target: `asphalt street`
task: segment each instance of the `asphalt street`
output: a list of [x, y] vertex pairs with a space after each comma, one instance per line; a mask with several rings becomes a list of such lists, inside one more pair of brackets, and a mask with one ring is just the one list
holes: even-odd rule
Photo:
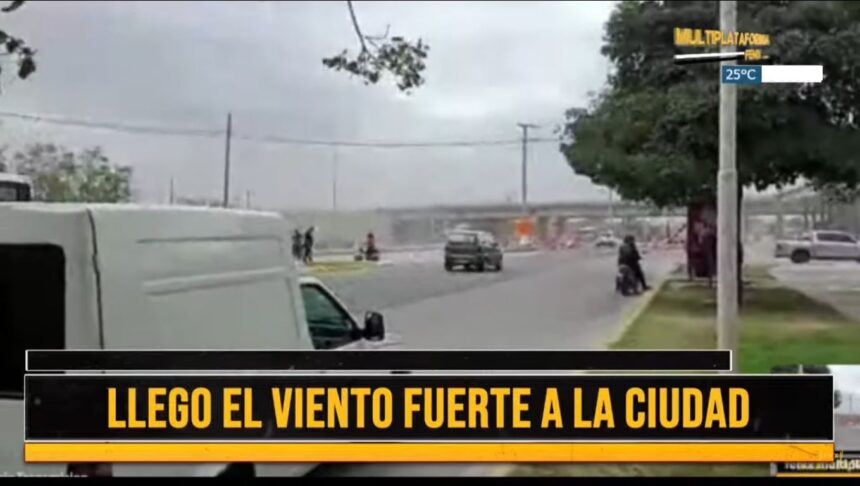
[[856, 452], [860, 452], [860, 427], [837, 427], [835, 430], [835, 445], [837, 450]]
[[[431, 252], [419, 258], [407, 259], [364, 273], [320, 276], [358, 315], [369, 309], [384, 312], [387, 330], [398, 335], [404, 348], [415, 349], [527, 349], [592, 348], [602, 346], [615, 332], [623, 312], [634, 300], [614, 294], [615, 253], [584, 249], [571, 251], [507, 254], [502, 272], [446, 272], [442, 267], [442, 256]], [[677, 254], [655, 253], [645, 257], [645, 272], [654, 280], [663, 275], [677, 259]]]
[[[402, 348], [413, 349], [573, 349], [599, 348], [618, 332], [623, 313], [637, 301], [614, 294], [615, 251], [578, 250], [540, 253], [506, 254], [504, 271], [480, 273], [457, 272], [449, 273], [443, 269], [441, 254], [431, 252], [410, 258], [402, 258], [389, 265], [364, 273], [321, 276], [323, 280], [355, 311], [378, 310], [384, 312], [387, 331], [400, 335]], [[323, 466], [316, 472], [316, 476], [491, 476], [498, 466], [474, 464], [333, 464]], [[678, 261], [678, 254], [655, 253], [645, 256], [645, 275], [655, 282]]]

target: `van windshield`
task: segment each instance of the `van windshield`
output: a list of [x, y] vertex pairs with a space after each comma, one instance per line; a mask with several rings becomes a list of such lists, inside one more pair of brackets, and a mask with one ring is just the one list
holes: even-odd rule
[[61, 248], [51, 245], [0, 245], [0, 334], [0, 397], [20, 397], [23, 392], [23, 378], [25, 367], [25, 351], [29, 349], [63, 349], [65, 345], [65, 298], [65, 258]]

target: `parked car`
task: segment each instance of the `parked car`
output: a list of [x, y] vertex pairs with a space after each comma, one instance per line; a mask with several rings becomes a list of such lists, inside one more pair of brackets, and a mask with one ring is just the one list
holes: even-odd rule
[[[0, 345], [0, 431], [22, 430], [24, 355], [26, 349], [269, 349], [299, 350], [379, 347], [385, 342], [382, 315], [369, 312], [362, 327], [341, 302], [316, 279], [299, 276], [290, 254], [289, 225], [279, 214], [194, 207], [143, 207], [131, 205], [0, 203], [0, 321], [4, 330]], [[291, 463], [242, 465], [212, 464], [24, 464], [20, 434], [4, 433], [0, 442], [0, 473], [138, 476], [184, 476], [217, 475], [238, 469], [255, 476], [294, 476], [307, 474], [316, 464]]]
[[444, 251], [444, 268], [449, 272], [459, 266], [469, 270], [483, 271], [487, 268], [491, 268], [496, 271], [501, 271], [503, 266], [503, 252], [492, 234], [484, 231], [453, 231], [449, 236]]
[[860, 244], [855, 236], [847, 232], [826, 230], [819, 230], [806, 233], [794, 240], [779, 240], [775, 246], [775, 258], [788, 258], [795, 263], [805, 263], [811, 260], [849, 260], [860, 261]]
[[620, 244], [620, 240], [612, 234], [603, 234], [596, 240], [595, 245], [598, 248], [617, 248]]

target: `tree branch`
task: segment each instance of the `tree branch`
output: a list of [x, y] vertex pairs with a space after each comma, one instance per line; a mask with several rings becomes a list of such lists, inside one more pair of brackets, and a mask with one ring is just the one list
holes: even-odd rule
[[7, 6], [2, 8], [2, 12], [7, 13], [11, 12], [18, 9], [19, 8], [24, 4], [26, 0], [16, 0], [11, 2], [12, 3]]
[[353, 26], [358, 37], [360, 42], [361, 46], [363, 52], [368, 52], [364, 37], [360, 29], [353, 7], [351, 0], [347, 0], [347, 3]]

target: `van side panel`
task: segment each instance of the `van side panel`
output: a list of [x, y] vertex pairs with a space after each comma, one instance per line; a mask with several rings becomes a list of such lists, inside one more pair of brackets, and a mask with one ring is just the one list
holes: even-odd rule
[[[290, 250], [286, 222], [279, 217], [256, 213], [173, 208], [166, 210], [115, 211], [110, 208], [91, 207], [98, 258], [106, 349], [312, 349], [297, 284], [298, 279]], [[120, 476], [211, 476], [224, 468], [224, 464], [114, 464], [114, 474]], [[304, 474], [316, 465], [310, 464], [255, 464], [257, 475], [295, 476]]]
[[290, 288], [295, 279], [295, 269], [285, 241], [285, 221], [264, 214], [202, 211], [158, 211], [120, 212], [92, 209], [96, 236], [103, 309], [105, 347], [117, 349], [155, 348], [171, 349], [306, 349], [312, 346], [303, 339], [295, 300]]

